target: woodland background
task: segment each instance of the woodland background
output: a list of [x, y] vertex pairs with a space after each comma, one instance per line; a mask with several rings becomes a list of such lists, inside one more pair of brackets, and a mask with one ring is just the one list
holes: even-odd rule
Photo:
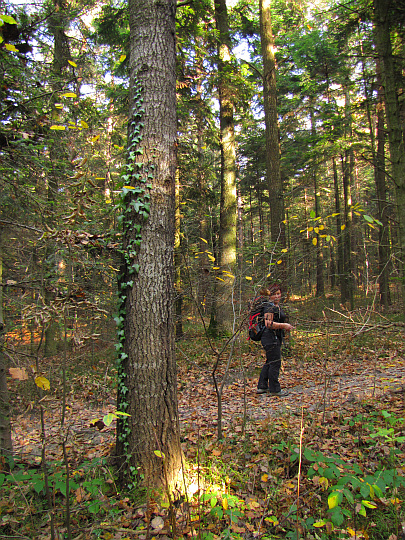
[[[117, 382], [116, 351], [122, 245], [123, 198], [132, 190], [124, 171], [128, 160], [129, 76], [130, 39], [127, 3], [53, 1], [0, 3], [0, 202], [1, 440], [1, 529], [5, 538], [140, 538], [197, 536], [207, 538], [404, 538], [404, 452], [404, 300], [403, 259], [405, 221], [404, 82], [404, 5], [390, 1], [316, 2], [296, 1], [178, 2], [176, 17], [177, 170], [175, 182], [174, 303], [180, 437], [190, 489], [171, 493], [163, 505], [150, 487], [122, 485], [113, 459]], [[260, 348], [246, 341], [248, 303], [261, 287], [281, 281], [288, 315], [296, 330], [287, 338], [282, 383], [295, 391], [283, 404], [253, 394], [262, 359]], [[149, 212], [145, 199], [137, 210]]]

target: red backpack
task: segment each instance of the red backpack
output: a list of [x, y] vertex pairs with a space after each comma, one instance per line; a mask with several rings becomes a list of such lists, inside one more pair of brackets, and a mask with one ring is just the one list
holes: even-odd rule
[[251, 306], [249, 310], [249, 316], [248, 339], [255, 341], [260, 341], [263, 334], [265, 328], [264, 317], [264, 311], [265, 307], [272, 303], [269, 301], [267, 296], [258, 296], [251, 301]]

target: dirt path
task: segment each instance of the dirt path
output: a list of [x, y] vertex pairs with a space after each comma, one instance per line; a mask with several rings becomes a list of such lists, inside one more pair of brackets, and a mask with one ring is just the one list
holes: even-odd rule
[[[229, 383], [225, 385], [222, 402], [223, 426], [225, 434], [240, 433], [246, 403], [246, 418], [251, 429], [268, 418], [290, 413], [300, 415], [302, 408], [310, 412], [322, 411], [323, 407], [336, 410], [346, 403], [354, 404], [373, 397], [378, 398], [391, 392], [401, 392], [405, 400], [405, 359], [396, 357], [395, 361], [387, 361], [375, 369], [367, 362], [356, 361], [355, 365], [337, 366], [334, 375], [328, 378], [325, 393], [324, 366], [311, 364], [298, 366], [291, 360], [284, 361], [284, 370], [281, 376], [282, 387], [290, 389], [290, 395], [283, 399], [256, 394], [257, 375], [248, 377], [245, 386], [240, 371], [232, 370], [228, 378]], [[95, 406], [85, 401], [75, 400], [68, 403], [64, 430], [60, 430], [60, 403], [52, 398], [44, 402], [47, 455], [49, 459], [62, 459], [61, 442], [63, 437], [67, 437], [72, 462], [109, 455], [115, 442], [115, 422], [100, 431], [91, 424], [116, 408], [115, 396], [111, 396]], [[180, 376], [179, 393], [179, 411], [182, 433], [199, 432], [201, 436], [216, 436], [217, 412], [217, 401], [209, 371], [202, 371], [197, 368], [187, 371], [187, 382]], [[39, 462], [41, 454], [41, 428], [37, 411], [28, 411], [13, 420], [13, 440], [15, 451], [22, 459]], [[328, 372], [333, 374], [333, 369], [329, 366]]]

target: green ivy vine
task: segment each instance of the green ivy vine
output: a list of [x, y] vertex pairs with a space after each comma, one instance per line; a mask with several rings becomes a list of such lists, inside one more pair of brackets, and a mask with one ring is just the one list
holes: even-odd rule
[[[138, 255], [142, 239], [142, 224], [148, 219], [150, 211], [150, 192], [154, 166], [152, 163], [146, 164], [137, 160], [143, 153], [143, 149], [140, 145], [142, 138], [141, 132], [143, 127], [142, 118], [145, 112], [143, 106], [142, 90], [139, 84], [134, 87], [133, 106], [128, 133], [129, 137], [125, 169], [121, 176], [122, 187], [117, 208], [119, 212], [118, 221], [122, 231], [122, 246], [120, 250], [122, 258], [122, 270], [118, 277], [118, 310], [116, 320], [118, 341], [116, 345], [117, 357], [118, 389], [119, 401], [118, 405], [119, 413], [127, 413], [129, 406], [129, 389], [126, 382], [127, 376], [126, 363], [128, 356], [125, 350], [125, 327], [127, 292], [134, 283], [133, 277], [139, 272]], [[128, 487], [131, 488], [136, 480], [137, 468], [130, 465], [130, 451], [129, 444], [130, 426], [128, 416], [119, 416], [120, 428], [118, 439], [122, 446], [126, 461], [128, 466], [126, 471], [130, 476]]]

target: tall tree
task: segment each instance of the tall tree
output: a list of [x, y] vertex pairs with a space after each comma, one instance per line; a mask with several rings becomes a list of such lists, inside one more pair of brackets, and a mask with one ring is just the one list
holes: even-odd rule
[[396, 4], [391, 0], [374, 0], [374, 32], [376, 49], [381, 67], [381, 76], [384, 95], [386, 119], [388, 131], [392, 177], [395, 187], [397, 210], [399, 242], [401, 253], [400, 259], [402, 266], [402, 293], [405, 300], [405, 270], [404, 266], [405, 256], [405, 153], [404, 132], [402, 128], [401, 112], [398, 100], [399, 87], [397, 83], [400, 79], [393, 55], [390, 31], [393, 24], [393, 10]]
[[234, 90], [231, 83], [231, 78], [233, 67], [231, 61], [231, 43], [226, 0], [215, 0], [215, 16], [218, 33], [218, 87], [220, 107], [220, 133], [221, 155], [221, 192], [220, 215], [219, 248], [219, 265], [222, 271], [221, 280], [217, 285], [219, 300], [217, 304], [217, 328], [220, 332], [231, 333], [233, 326], [233, 308], [230, 298], [230, 293], [233, 286], [233, 278], [228, 274], [233, 272], [236, 264], [236, 246], [237, 204], [236, 181], [236, 158], [234, 124]]
[[157, 3], [152, 0], [129, 0], [130, 35], [130, 110], [128, 134], [128, 161], [124, 192], [124, 258], [120, 284], [121, 291], [118, 404], [119, 410], [130, 415], [119, 422], [117, 433], [117, 452], [127, 472], [140, 471], [144, 476], [144, 485], [156, 488], [175, 482], [181, 463], [181, 451], [178, 422], [173, 310], [174, 273], [173, 262], [175, 200], [176, 138], [175, 53], [175, 0], [163, 0]]
[[266, 136], [266, 162], [267, 168], [266, 173], [270, 199], [271, 233], [271, 238], [272, 242], [278, 242], [283, 247], [285, 247], [285, 216], [283, 192], [282, 178], [280, 172], [280, 153], [279, 132], [277, 108], [276, 66], [275, 51], [275, 47], [272, 29], [271, 14], [271, 0], [260, 0], [260, 32], [263, 61], [263, 96], [265, 116]]

